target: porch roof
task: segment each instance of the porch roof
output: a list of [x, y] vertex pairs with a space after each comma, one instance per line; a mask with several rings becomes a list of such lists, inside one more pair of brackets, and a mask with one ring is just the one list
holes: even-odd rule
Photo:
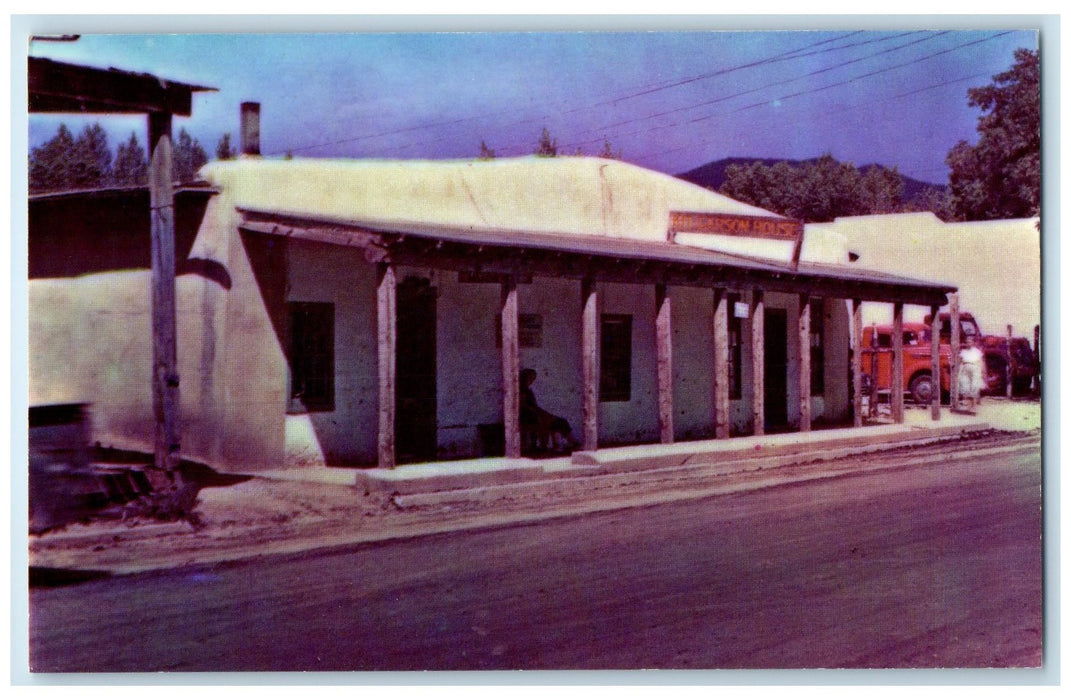
[[66, 63], [38, 57], [29, 57], [28, 65], [29, 112], [34, 113], [60, 112], [67, 113], [127, 113], [138, 114], [157, 112], [188, 116], [192, 113], [192, 93], [210, 91], [215, 92], [215, 88], [162, 79], [152, 74], [130, 72], [113, 68], [105, 69]]
[[541, 275], [581, 279], [588, 277], [605, 281], [751, 289], [922, 305], [946, 305], [946, 295], [956, 290], [954, 285], [924, 281], [855, 267], [802, 262], [795, 269], [791, 264], [672, 243], [603, 236], [586, 236], [495, 228], [460, 227], [411, 221], [385, 221], [316, 217], [263, 209], [238, 208], [243, 218], [240, 228], [252, 232], [360, 248], [369, 262], [390, 262], [492, 275]]

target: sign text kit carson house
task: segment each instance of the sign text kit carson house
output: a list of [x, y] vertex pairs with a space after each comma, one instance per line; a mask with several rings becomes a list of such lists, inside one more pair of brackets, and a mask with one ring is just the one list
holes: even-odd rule
[[[507, 456], [520, 454], [517, 377], [524, 366], [538, 371], [535, 389], [541, 405], [567, 418], [583, 447], [721, 437], [786, 427], [808, 430], [812, 420], [840, 421], [852, 416], [849, 328], [855, 299], [940, 307], [951, 287], [849, 268], [842, 245], [824, 253], [809, 240], [799, 261], [800, 225], [671, 177], [619, 162], [592, 158], [529, 158], [482, 161], [421, 162], [246, 159], [209, 164], [202, 173], [215, 188], [189, 256], [200, 264], [178, 279], [183, 455], [224, 468], [248, 471], [306, 464], [390, 465], [483, 454], [496, 427]], [[703, 222], [735, 220], [736, 229]]]

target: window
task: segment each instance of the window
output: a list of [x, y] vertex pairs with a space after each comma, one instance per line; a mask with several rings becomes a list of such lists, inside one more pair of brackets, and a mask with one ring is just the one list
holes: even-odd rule
[[603, 314], [601, 318], [600, 387], [600, 400], [606, 402], [630, 402], [631, 384], [631, 357], [632, 315]]
[[[543, 324], [542, 315], [536, 314], [518, 314], [518, 344], [520, 348], [542, 348]], [[502, 315], [497, 313], [495, 321], [495, 339], [497, 348], [502, 348]]]
[[811, 395], [816, 396], [825, 394], [824, 369], [824, 309], [823, 298], [812, 298], [810, 309], [810, 359], [811, 381]]
[[288, 413], [334, 411], [334, 305], [330, 303], [304, 302], [289, 302], [287, 306], [288, 357], [290, 370], [290, 383]]
[[729, 397], [732, 401], [742, 399], [742, 320], [736, 311], [736, 306], [740, 299], [740, 294], [729, 294], [727, 298], [728, 315], [728, 331]]

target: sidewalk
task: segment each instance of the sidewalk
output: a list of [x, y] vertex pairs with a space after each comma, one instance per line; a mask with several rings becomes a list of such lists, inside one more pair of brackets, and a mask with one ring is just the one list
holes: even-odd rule
[[[30, 537], [30, 566], [123, 574], [193, 565], [209, 565], [265, 556], [292, 555], [428, 534], [532, 521], [754, 488], [806, 478], [823, 478], [823, 461], [856, 454], [938, 442], [992, 429], [1026, 431], [1041, 427], [1038, 402], [985, 401], [977, 416], [956, 415], [943, 410], [940, 422], [930, 422], [928, 409], [908, 409], [905, 424], [663, 445], [601, 449], [553, 459], [489, 459], [401, 466], [393, 470], [361, 470], [322, 468], [265, 472], [238, 484], [201, 489], [196, 510], [204, 526], [196, 530], [186, 523], [96, 521]], [[791, 465], [809, 465], [804, 469], [783, 469]]]

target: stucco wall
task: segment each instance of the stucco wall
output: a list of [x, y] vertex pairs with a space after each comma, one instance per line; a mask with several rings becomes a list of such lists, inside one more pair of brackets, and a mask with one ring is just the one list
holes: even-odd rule
[[[91, 403], [91, 440], [104, 446], [153, 453], [155, 426], [152, 407], [152, 342], [150, 273], [144, 270], [61, 279], [32, 280], [28, 285], [29, 325], [28, 331], [29, 405], [77, 402]], [[177, 278], [176, 312], [177, 318], [181, 456], [216, 464], [228, 428], [221, 418], [212, 332], [205, 332], [205, 321], [211, 322], [219, 290], [217, 283], [190, 274]]]
[[434, 275], [433, 283], [438, 290], [436, 340], [439, 369], [437, 390], [438, 444], [443, 457], [463, 456], [478, 454], [481, 447], [476, 425], [502, 423], [502, 413], [500, 351], [495, 345], [497, 316], [499, 311], [501, 295], [500, 285], [492, 283], [457, 283], [457, 273], [445, 272]]
[[288, 466], [323, 463], [336, 464], [367, 464], [375, 462], [378, 418], [377, 398], [376, 299], [375, 268], [365, 261], [359, 250], [291, 240], [288, 247], [287, 302], [326, 302], [334, 305], [335, 389], [334, 411], [304, 413], [286, 416], [286, 462]]
[[[930, 212], [907, 214], [837, 218], [833, 223], [816, 225], [813, 229], [832, 232], [844, 237], [849, 248], [858, 258], [854, 264], [863, 268], [904, 275], [924, 280], [951, 284], [959, 287], [960, 309], [973, 313], [984, 333], [1004, 335], [1007, 324], [1012, 324], [1016, 335], [1032, 337], [1033, 326], [1040, 323], [1041, 263], [1040, 235], [1036, 219], [944, 223]], [[891, 324], [892, 310], [889, 304], [866, 303], [863, 309], [864, 323]], [[904, 312], [906, 321], [921, 322], [930, 309], [919, 306], [906, 306]]]
[[233, 195], [238, 206], [318, 216], [399, 223], [429, 223], [490, 230], [521, 230], [580, 235], [601, 235], [666, 241], [669, 210], [694, 210], [764, 216], [776, 215], [679, 179], [619, 161], [588, 157], [526, 157], [485, 160], [420, 161], [293, 159], [289, 160], [243, 159], [210, 163], [201, 172], [206, 179]]

